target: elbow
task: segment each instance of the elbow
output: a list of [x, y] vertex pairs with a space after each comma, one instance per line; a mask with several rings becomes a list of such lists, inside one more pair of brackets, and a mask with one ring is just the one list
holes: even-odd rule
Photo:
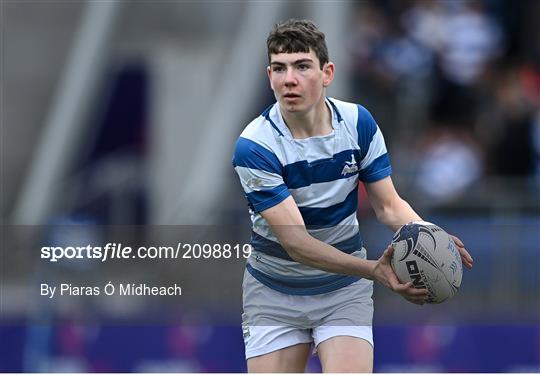
[[406, 203], [403, 199], [398, 196], [393, 200], [381, 205], [375, 209], [375, 213], [378, 221], [385, 224], [390, 224], [392, 225], [396, 223], [398, 217], [399, 207]]
[[297, 262], [304, 263], [306, 259], [305, 258], [305, 249], [307, 244], [312, 237], [307, 233], [300, 233], [295, 235], [287, 236], [287, 238], [281, 239], [280, 243], [287, 253], [293, 260]]
[[294, 261], [302, 263], [303, 258], [302, 255], [302, 251], [300, 246], [298, 242], [292, 241], [287, 241], [281, 243], [282, 246], [286, 252]]
[[391, 220], [392, 216], [392, 211], [390, 206], [382, 206], [375, 209], [375, 211], [376, 217], [378, 221], [382, 223], [386, 223]]

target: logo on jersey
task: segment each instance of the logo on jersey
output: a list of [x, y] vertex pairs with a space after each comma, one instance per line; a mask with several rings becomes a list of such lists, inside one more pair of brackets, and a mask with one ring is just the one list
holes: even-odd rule
[[257, 177], [252, 177], [254, 178], [250, 178], [246, 183], [248, 187], [255, 191], [260, 191], [263, 186], [263, 180]]
[[345, 161], [345, 165], [341, 173], [342, 175], [346, 175], [352, 173], [354, 173], [358, 171], [358, 167], [354, 157], [354, 154], [351, 154], [351, 161]]

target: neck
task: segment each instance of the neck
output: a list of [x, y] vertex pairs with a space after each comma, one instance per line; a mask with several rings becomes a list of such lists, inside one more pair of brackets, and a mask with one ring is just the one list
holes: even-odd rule
[[331, 112], [323, 98], [317, 105], [307, 112], [303, 113], [288, 112], [281, 110], [282, 116], [293, 137], [299, 139], [327, 135], [331, 133], [333, 129], [332, 125]]

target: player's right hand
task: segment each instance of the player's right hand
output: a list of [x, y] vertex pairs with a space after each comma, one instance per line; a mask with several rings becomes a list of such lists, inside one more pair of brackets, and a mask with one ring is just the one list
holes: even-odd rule
[[373, 279], [376, 280], [393, 291], [399, 294], [411, 303], [422, 305], [427, 302], [428, 294], [428, 290], [424, 288], [422, 289], [415, 288], [411, 282], [403, 284], [399, 281], [391, 266], [391, 260], [394, 249], [392, 245], [389, 245], [380, 258], [375, 263], [373, 270]]

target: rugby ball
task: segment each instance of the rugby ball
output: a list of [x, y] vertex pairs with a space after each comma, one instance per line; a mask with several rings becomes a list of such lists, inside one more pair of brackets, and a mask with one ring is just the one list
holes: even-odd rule
[[391, 261], [392, 267], [401, 283], [412, 282], [415, 288], [426, 288], [428, 292], [428, 303], [440, 303], [450, 298], [456, 294], [461, 284], [463, 271], [461, 257], [452, 239], [443, 229], [432, 223], [421, 221], [409, 223], [403, 226], [395, 233], [392, 243], [394, 251]]

